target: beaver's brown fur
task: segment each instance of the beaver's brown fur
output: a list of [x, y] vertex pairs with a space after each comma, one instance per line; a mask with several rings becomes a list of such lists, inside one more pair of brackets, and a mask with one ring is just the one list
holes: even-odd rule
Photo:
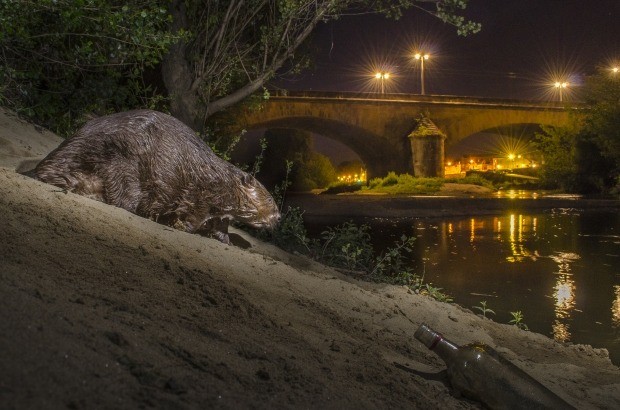
[[110, 115], [91, 120], [38, 164], [33, 172], [35, 178], [67, 190], [123, 208], [131, 212], [189, 232], [205, 233], [229, 244], [228, 224], [231, 219], [255, 227], [272, 229], [281, 215], [271, 195], [255, 178], [220, 158], [184, 124], [169, 115], [151, 110], [137, 110]]

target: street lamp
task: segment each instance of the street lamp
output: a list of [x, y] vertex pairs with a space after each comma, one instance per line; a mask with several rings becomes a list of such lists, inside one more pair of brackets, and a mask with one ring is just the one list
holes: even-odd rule
[[562, 102], [563, 100], [563, 93], [562, 91], [563, 89], [568, 87], [570, 83], [566, 82], [555, 82], [553, 86], [559, 90], [559, 101]]
[[385, 92], [385, 83], [384, 85], [385, 80], [389, 79], [390, 78], [390, 74], [386, 72], [378, 72], [375, 74], [375, 78], [380, 80], [381, 88], [381, 93], [384, 94]]
[[425, 95], [424, 71], [424, 60], [428, 60], [430, 56], [427, 54], [416, 53], [413, 57], [417, 60], [420, 60], [421, 66], [421, 95]]

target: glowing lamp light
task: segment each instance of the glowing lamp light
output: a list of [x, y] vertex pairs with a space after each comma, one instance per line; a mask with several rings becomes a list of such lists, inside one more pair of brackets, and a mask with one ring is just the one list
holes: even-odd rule
[[563, 89], [564, 89], [568, 88], [569, 84], [568, 82], [560, 82], [558, 81], [554, 83], [554, 87], [559, 90], [559, 101], [562, 102], [563, 100]]
[[425, 95], [425, 91], [424, 72], [424, 60], [428, 60], [430, 56], [430, 55], [426, 53], [424, 54], [418, 52], [418, 53], [414, 54], [414, 57], [416, 60], [420, 60], [421, 66], [421, 95]]
[[385, 80], [389, 79], [390, 78], [390, 74], [386, 72], [376, 72], [375, 74], [375, 78], [379, 80], [380, 80], [381, 92], [382, 94], [385, 93]]

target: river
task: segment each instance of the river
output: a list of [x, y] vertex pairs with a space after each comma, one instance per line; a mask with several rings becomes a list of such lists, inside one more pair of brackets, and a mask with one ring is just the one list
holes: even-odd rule
[[[484, 303], [496, 313], [486, 315], [494, 321], [507, 324], [513, 317], [512, 312], [520, 311], [523, 316], [522, 322], [532, 331], [547, 335], [561, 342], [587, 344], [608, 349], [613, 362], [620, 366], [620, 216], [617, 210], [583, 211], [578, 206], [571, 208], [536, 209], [531, 211], [504, 211], [497, 215], [412, 218], [395, 218], [355, 217], [353, 222], [370, 224], [375, 249], [383, 250], [404, 234], [416, 238], [411, 263], [416, 272], [424, 275], [424, 281], [440, 288], [454, 299], [455, 303], [479, 313], [474, 307]], [[316, 235], [329, 225], [335, 225], [350, 218], [316, 217], [306, 215], [305, 219], [309, 233]]]

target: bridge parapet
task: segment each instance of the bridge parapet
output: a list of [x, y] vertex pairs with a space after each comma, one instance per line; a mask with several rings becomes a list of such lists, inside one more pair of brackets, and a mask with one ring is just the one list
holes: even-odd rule
[[564, 111], [569, 107], [576, 109], [580, 108], [584, 105], [580, 103], [572, 103], [568, 106], [565, 102], [536, 100], [497, 99], [493, 98], [463, 96], [393, 93], [349, 92], [306, 91], [270, 90], [270, 98], [332, 100], [347, 100], [352, 102], [371, 101], [381, 101], [391, 103], [411, 103], [434, 104], [451, 104], [496, 107], [516, 108], [549, 109]]
[[542, 101], [521, 101], [513, 100], [431, 95], [317, 92], [299, 91], [291, 92], [279, 91], [273, 92], [260, 111], [246, 113], [239, 123], [248, 129], [281, 127], [301, 129], [326, 136], [343, 143], [355, 151], [367, 165], [370, 176], [383, 175], [390, 171], [401, 172], [413, 172], [411, 145], [408, 137], [417, 125], [417, 119], [423, 116], [430, 119], [446, 137], [445, 144], [449, 146], [470, 135], [483, 131], [519, 124], [565, 125], [569, 123], [571, 110], [579, 110], [580, 105], [572, 105], [571, 109], [562, 103]]

